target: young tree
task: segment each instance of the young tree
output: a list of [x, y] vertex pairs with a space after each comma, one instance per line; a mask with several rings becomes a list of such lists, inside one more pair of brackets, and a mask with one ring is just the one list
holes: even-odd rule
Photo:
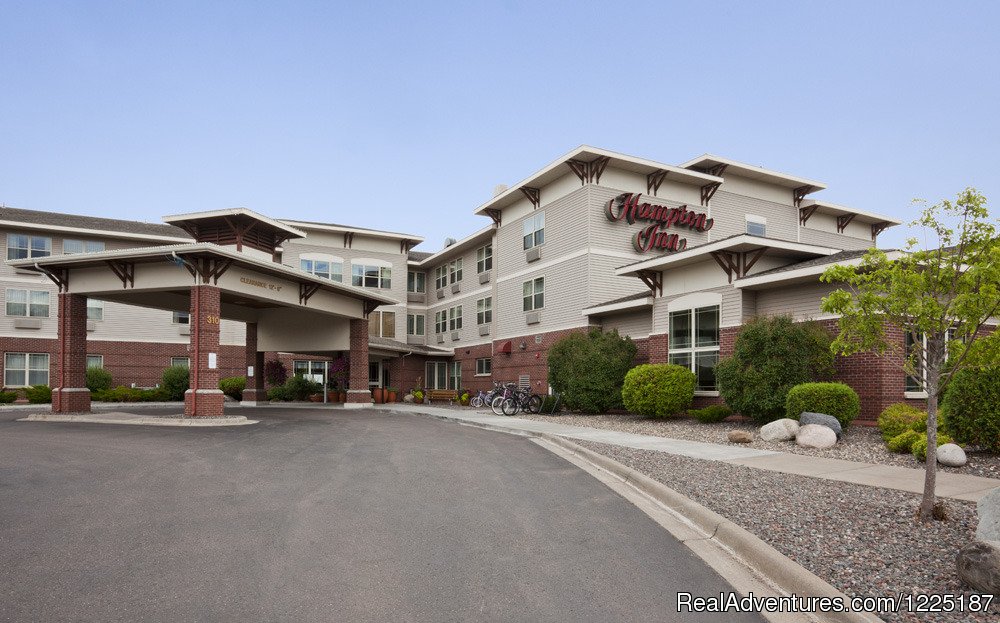
[[905, 373], [923, 380], [927, 396], [927, 432], [926, 477], [918, 516], [923, 522], [931, 519], [935, 502], [938, 408], [939, 400], [955, 373], [964, 368], [994, 365], [1000, 360], [1000, 339], [983, 331], [1000, 312], [1000, 248], [995, 221], [989, 217], [985, 196], [970, 188], [960, 193], [954, 202], [946, 200], [924, 209], [920, 218], [912, 223], [929, 235], [922, 248], [914, 237], [908, 240], [905, 251], [891, 256], [875, 248], [868, 251], [858, 266], [832, 266], [820, 277], [823, 282], [846, 285], [823, 300], [822, 310], [840, 315], [840, 331], [831, 348], [845, 356], [862, 351], [884, 352], [904, 350], [904, 344], [886, 338], [886, 325], [894, 325], [910, 336], [914, 348], [905, 354]]

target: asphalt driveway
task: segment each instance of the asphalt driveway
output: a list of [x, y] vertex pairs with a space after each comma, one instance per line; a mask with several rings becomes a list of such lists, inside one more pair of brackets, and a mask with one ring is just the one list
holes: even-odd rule
[[258, 409], [256, 426], [205, 429], [16, 422], [24, 414], [0, 413], [0, 620], [9, 621], [388, 621], [750, 621], [757, 616], [673, 614], [678, 590], [708, 597], [730, 589], [722, 579], [650, 519], [582, 471], [525, 439], [421, 417], [370, 412]]

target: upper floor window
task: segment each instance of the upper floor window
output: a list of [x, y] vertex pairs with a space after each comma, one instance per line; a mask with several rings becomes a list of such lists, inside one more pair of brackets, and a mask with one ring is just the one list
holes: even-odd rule
[[492, 297], [487, 297], [482, 299], [477, 300], [477, 324], [479, 325], [491, 323], [492, 319]]
[[395, 312], [387, 311], [375, 311], [370, 314], [369, 319], [369, 335], [390, 338], [395, 338]]
[[11, 316], [44, 317], [49, 317], [49, 303], [50, 297], [48, 291], [40, 291], [13, 289], [6, 289], [6, 315]]
[[447, 272], [448, 266], [446, 265], [436, 267], [435, 272], [435, 288], [440, 290], [444, 288], [447, 284]]
[[422, 314], [407, 314], [407, 334], [412, 335], [423, 336], [425, 333], [425, 316]]
[[720, 306], [711, 306], [673, 311], [669, 312], [668, 363], [688, 367], [697, 376], [696, 391], [716, 391], [715, 366], [718, 362], [720, 346]]
[[391, 268], [385, 266], [369, 265], [356, 265], [352, 264], [352, 285], [361, 287], [372, 288], [382, 288], [387, 289], [391, 287]]
[[407, 291], [413, 293], [425, 293], [425, 282], [426, 276], [424, 272], [408, 271], [407, 276]]
[[451, 261], [448, 266], [449, 282], [453, 284], [462, 280], [463, 276], [463, 259], [459, 257], [459, 259]]
[[319, 259], [310, 259], [302, 258], [300, 261], [300, 268], [304, 271], [323, 278], [338, 282], [343, 282], [343, 262], [339, 258]]
[[92, 253], [105, 251], [105, 242], [101, 241], [96, 241], [69, 239], [64, 239], [63, 244], [63, 253], [67, 254], [82, 253]]
[[448, 312], [449, 318], [449, 329], [452, 331], [460, 330], [462, 327], [462, 305], [449, 308]]
[[748, 214], [745, 216], [746, 220], [746, 234], [763, 237], [766, 235], [766, 218]]
[[544, 308], [544, 277], [539, 277], [523, 283], [523, 311], [532, 311]]
[[435, 333], [443, 333], [447, 331], [447, 322], [448, 318], [447, 314], [447, 310], [442, 310], [435, 313]]
[[544, 243], [544, 229], [545, 223], [544, 212], [539, 212], [527, 218], [523, 221], [523, 248], [527, 250]]
[[7, 259], [10, 260], [43, 257], [51, 256], [52, 239], [48, 237], [35, 236], [31, 236], [24, 234], [7, 234]]
[[103, 314], [104, 308], [103, 301], [98, 299], [88, 298], [87, 303], [87, 316], [88, 320], [103, 320]]
[[477, 273], [482, 273], [492, 269], [492, 243], [478, 249], [477, 250]]

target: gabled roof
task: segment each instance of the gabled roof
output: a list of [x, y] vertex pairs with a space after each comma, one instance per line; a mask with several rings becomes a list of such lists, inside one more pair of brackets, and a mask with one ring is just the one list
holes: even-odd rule
[[190, 242], [190, 236], [182, 230], [171, 225], [61, 213], [30, 210], [0, 206], [0, 224], [12, 227], [56, 231], [81, 236], [95, 236], [147, 240], [158, 242]]
[[[851, 250], [836, 253], [829, 256], [804, 261], [750, 275], [734, 281], [732, 285], [744, 289], [763, 289], [783, 286], [799, 282], [812, 282], [828, 268], [837, 264], [848, 265], [859, 265], [867, 250]], [[902, 251], [890, 249], [884, 251], [890, 260], [897, 259], [903, 255]]]
[[180, 214], [164, 216], [162, 220], [166, 223], [180, 227], [187, 231], [189, 227], [209, 223], [219, 222], [228, 219], [241, 219], [250, 222], [257, 222], [283, 234], [285, 238], [300, 238], [305, 237], [306, 233], [271, 218], [248, 209], [240, 207], [241, 208], [233, 208]]
[[805, 193], [821, 190], [827, 187], [825, 183], [779, 172], [727, 158], [710, 154], [704, 154], [680, 165], [681, 167], [694, 170], [703, 169], [710, 169], [719, 165], [726, 165], [725, 173], [733, 173], [740, 176], [759, 180], [793, 189], [805, 187], [813, 187]]

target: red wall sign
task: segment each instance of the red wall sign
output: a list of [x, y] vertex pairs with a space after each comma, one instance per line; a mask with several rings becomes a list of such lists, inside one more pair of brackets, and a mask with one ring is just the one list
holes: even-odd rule
[[639, 203], [640, 194], [623, 193], [608, 202], [604, 212], [609, 221], [615, 222], [624, 220], [630, 224], [640, 221], [648, 221], [652, 223], [632, 236], [633, 247], [639, 252], [646, 252], [651, 250], [674, 251], [683, 251], [687, 245], [687, 240], [674, 233], [668, 233], [662, 230], [674, 227], [685, 228], [701, 232], [709, 231], [714, 226], [714, 220], [709, 218], [706, 213], [689, 210], [686, 204], [679, 207], [671, 207], [646, 203]]

